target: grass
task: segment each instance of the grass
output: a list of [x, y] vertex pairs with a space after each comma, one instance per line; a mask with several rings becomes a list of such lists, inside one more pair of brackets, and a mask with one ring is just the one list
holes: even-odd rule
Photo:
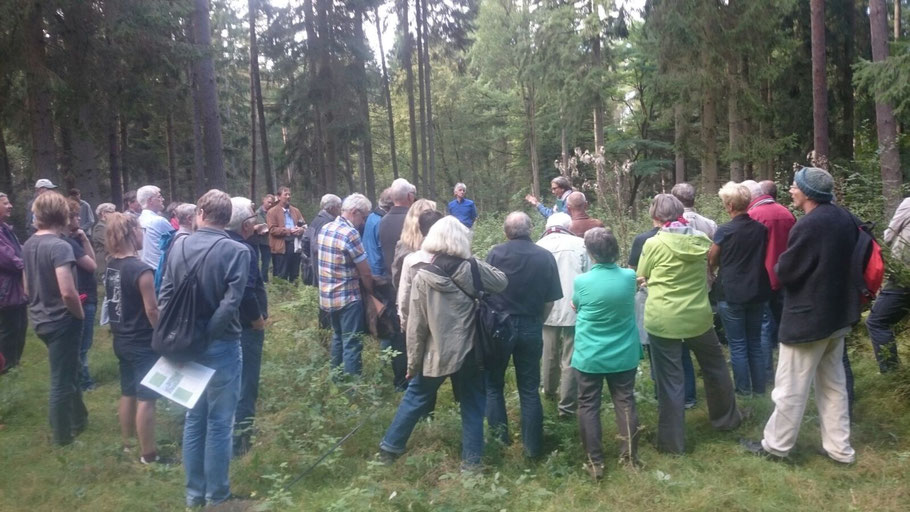
[[[477, 476], [460, 474], [460, 420], [448, 385], [442, 386], [435, 419], [419, 424], [408, 445], [408, 453], [389, 468], [377, 463], [378, 443], [393, 416], [400, 397], [391, 390], [389, 368], [374, 339], [365, 341], [363, 380], [334, 385], [328, 369], [328, 333], [316, 328], [316, 290], [273, 283], [269, 286], [273, 315], [267, 331], [254, 450], [231, 465], [232, 490], [255, 495], [261, 510], [497, 511], [640, 510], [906, 510], [910, 497], [910, 373], [906, 370], [887, 376], [879, 375], [862, 326], [857, 328], [850, 344], [856, 380], [857, 399], [852, 437], [858, 463], [844, 468], [815, 453], [820, 441], [814, 404], [810, 402], [792, 464], [773, 463], [745, 454], [736, 443], [741, 436], [758, 439], [773, 406], [768, 396], [740, 400], [755, 409], [752, 419], [735, 432], [715, 432], [708, 422], [703, 389], [699, 388], [699, 405], [686, 414], [688, 453], [682, 457], [658, 454], [653, 447], [657, 408], [645, 362], [636, 384], [643, 433], [640, 454], [644, 468], [627, 470], [615, 462], [615, 428], [607, 397], [603, 410], [604, 436], [608, 459], [604, 482], [594, 483], [581, 468], [584, 461], [575, 421], [557, 420], [555, 403], [545, 400], [545, 458], [534, 463], [524, 459], [517, 433], [519, 409], [514, 384], [507, 388], [507, 401], [514, 441], [509, 447], [492, 442], [486, 446], [485, 471]], [[90, 427], [70, 447], [53, 448], [46, 419], [48, 376], [45, 347], [30, 331], [22, 366], [0, 378], [0, 509], [7, 511], [31, 510], [154, 511], [183, 509], [183, 467], [151, 468], [137, 464], [138, 452], [122, 453], [116, 411], [120, 383], [107, 329], [98, 328], [89, 363], [99, 387], [84, 397], [90, 412]], [[157, 437], [165, 455], [179, 455], [183, 409], [164, 400], [159, 402]], [[360, 428], [348, 441], [288, 490], [283, 488], [359, 424]], [[491, 219], [476, 228], [479, 240], [496, 240], [496, 221]], [[910, 361], [905, 337], [901, 337], [903, 360]]]

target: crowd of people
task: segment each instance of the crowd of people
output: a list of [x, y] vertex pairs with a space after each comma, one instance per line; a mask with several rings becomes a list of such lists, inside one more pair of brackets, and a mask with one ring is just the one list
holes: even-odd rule
[[[196, 328], [205, 332], [206, 348], [195, 360], [215, 372], [198, 403], [186, 413], [182, 444], [187, 506], [210, 505], [232, 498], [228, 476], [230, 460], [251, 450], [268, 306], [265, 284], [271, 276], [294, 284], [298, 278], [317, 287], [321, 326], [332, 331], [328, 361], [335, 379], [356, 379], [362, 372], [364, 335], [370, 331], [391, 354], [391, 386], [402, 395], [397, 411], [379, 445], [379, 460], [390, 465], [402, 454], [417, 423], [435, 410], [437, 391], [449, 376], [461, 414], [463, 468], [470, 472], [482, 466], [485, 418], [493, 440], [511, 443], [504, 392], [507, 367], [513, 364], [520, 409], [520, 439], [527, 458], [543, 456], [544, 414], [541, 397], [555, 401], [558, 418], [577, 418], [586, 471], [601, 480], [606, 462], [600, 412], [605, 380], [615, 413], [619, 461], [637, 467], [640, 430], [634, 389], [640, 361], [647, 356], [657, 398], [656, 449], [673, 455], [686, 452], [685, 411], [696, 404], [694, 357], [699, 362], [710, 424], [718, 430], [736, 430], [751, 412], [738, 406], [737, 397], [770, 394], [775, 406], [759, 441], [742, 440], [746, 451], [771, 458], [786, 458], [795, 443], [812, 385], [815, 389], [824, 454], [845, 465], [856, 460], [850, 441], [852, 378], [843, 338], [859, 320], [860, 294], [849, 279], [859, 220], [834, 202], [834, 179], [823, 169], [801, 168], [789, 188], [794, 207], [805, 214], [798, 220], [778, 201], [774, 182], [729, 182], [717, 192], [730, 219], [720, 225], [695, 211], [695, 187], [684, 182], [653, 198], [649, 211], [653, 228], [635, 237], [624, 266], [619, 260], [621, 245], [609, 228], [587, 214], [587, 199], [563, 176], [550, 182], [557, 203], [549, 209], [535, 195], [525, 197], [546, 221], [542, 237], [532, 241], [532, 218], [522, 211], [510, 212], [503, 225], [504, 242], [492, 248], [483, 262], [472, 256], [472, 229], [479, 213], [459, 182], [444, 215], [433, 200], [417, 198], [415, 186], [396, 178], [374, 204], [362, 194], [322, 196], [319, 212], [308, 225], [286, 187], [264, 197], [258, 207], [249, 199], [210, 189], [194, 203], [166, 203], [159, 187], [148, 185], [126, 194], [122, 212], [109, 202], [92, 209], [75, 188], [64, 198], [49, 179], [37, 180], [35, 197], [28, 207], [28, 239], [21, 246], [8, 221], [14, 206], [0, 193], [0, 366], [5, 372], [21, 361], [28, 318], [47, 348], [51, 372], [49, 416], [54, 443], [65, 446], [87, 427], [88, 416], [82, 394], [95, 388], [88, 363], [96, 318], [110, 327], [119, 368], [121, 396], [118, 408], [124, 452], [133, 453], [136, 438], [142, 464], [169, 463], [155, 445], [155, 392], [139, 383], [159, 357], [150, 344], [160, 315], [187, 276], [198, 276]], [[883, 373], [899, 365], [891, 326], [901, 319], [909, 292], [891, 282], [874, 305], [867, 323]], [[508, 317], [510, 336], [500, 342], [501, 359], [494, 364], [479, 357], [477, 306], [482, 299]], [[903, 233], [910, 218], [910, 198], [902, 204], [884, 237], [898, 256], [907, 250]], [[729, 363], [717, 332], [720, 325], [729, 351]]]

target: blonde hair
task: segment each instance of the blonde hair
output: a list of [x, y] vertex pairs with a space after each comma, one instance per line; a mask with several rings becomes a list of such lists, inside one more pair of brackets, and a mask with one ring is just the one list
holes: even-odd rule
[[419, 199], [411, 205], [405, 218], [400, 239], [403, 246], [412, 251], [416, 251], [420, 248], [423, 241], [423, 235], [420, 233], [418, 220], [421, 213], [430, 210], [436, 210], [436, 202], [426, 199]]
[[723, 186], [717, 193], [726, 208], [733, 212], [746, 212], [752, 198], [751, 190], [746, 185], [730, 181]]
[[471, 248], [472, 232], [457, 219], [450, 215], [442, 218], [431, 227], [421, 247], [424, 251], [435, 254], [445, 254], [466, 259], [471, 257]]
[[32, 205], [32, 211], [34, 215], [34, 223], [38, 229], [66, 228], [69, 224], [69, 206], [65, 197], [58, 193], [50, 191], [37, 196]]
[[138, 251], [141, 245], [141, 238], [137, 239], [137, 230], [139, 226], [138, 220], [134, 216], [118, 212], [111, 212], [107, 216], [105, 235], [105, 249], [108, 254], [120, 254], [132, 251]]

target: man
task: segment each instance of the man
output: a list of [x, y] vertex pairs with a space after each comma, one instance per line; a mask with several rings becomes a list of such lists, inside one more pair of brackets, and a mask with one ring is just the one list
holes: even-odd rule
[[124, 212], [134, 216], [137, 218], [140, 216], [142, 209], [137, 199], [137, 191], [133, 190], [124, 193], [123, 199], [124, 203]]
[[[400, 238], [405, 218], [409, 208], [416, 198], [416, 188], [404, 178], [400, 178], [393, 181], [390, 190], [393, 206], [381, 220], [379, 230], [380, 247], [382, 252], [383, 276], [392, 276], [391, 268], [397, 243]], [[398, 283], [392, 285], [397, 289]]]
[[545, 218], [557, 212], [568, 213], [566, 204], [568, 196], [573, 191], [569, 179], [563, 176], [559, 176], [551, 180], [550, 190], [556, 198], [556, 202], [553, 209], [548, 208], [542, 204], [538, 198], [532, 194], [525, 195], [525, 199], [541, 213]]
[[597, 227], [605, 227], [601, 220], [590, 218], [587, 214], [587, 204], [586, 197], [582, 192], [574, 191], [568, 197], [566, 203], [568, 213], [571, 217], [572, 221], [569, 230], [575, 235], [583, 238], [586, 232], [590, 229]]
[[5, 361], [5, 365], [0, 366], [0, 373], [18, 365], [25, 345], [27, 322], [27, 297], [24, 290], [23, 270], [24, 266], [22, 248], [12, 228], [7, 222], [12, 214], [13, 206], [5, 193], [0, 192], [0, 355]]
[[[543, 321], [548, 318], [555, 301], [563, 297], [558, 268], [553, 254], [530, 241], [531, 219], [524, 212], [512, 212], [505, 220], [504, 231], [508, 241], [491, 249], [485, 261], [507, 274], [508, 285], [504, 291], [490, 297], [491, 303], [510, 316], [514, 336], [506, 349], [509, 356], [514, 360], [517, 385], [521, 410], [521, 425], [522, 439], [526, 456], [536, 458], [542, 455], [543, 412], [539, 392]], [[508, 356], [503, 366], [487, 369], [487, 422], [502, 442], [509, 443], [505, 402], [503, 393]]]
[[472, 200], [466, 198], [466, 184], [458, 182], [454, 188], [454, 199], [448, 203], [448, 212], [470, 229], [472, 227], [478, 216], [475, 204]]
[[557, 265], [562, 291], [562, 298], [555, 302], [552, 310], [544, 323], [542, 331], [543, 343], [543, 352], [541, 372], [541, 379], [545, 397], [555, 397], [558, 390], [558, 414], [560, 418], [571, 418], [575, 416], [577, 403], [577, 384], [571, 366], [574, 343], [574, 330], [576, 314], [571, 302], [573, 295], [575, 277], [588, 271], [591, 265], [583, 239], [570, 231], [570, 226], [574, 222], [568, 214], [556, 213], [547, 218], [546, 231], [536, 244], [553, 254]]
[[340, 216], [323, 227], [317, 237], [319, 265], [319, 304], [321, 309], [328, 312], [333, 331], [331, 350], [331, 364], [333, 368], [343, 367], [344, 374], [360, 376], [362, 369], [362, 345], [361, 336], [364, 330], [364, 298], [361, 293], [361, 283], [368, 297], [372, 292], [373, 280], [358, 230], [362, 228], [372, 207], [370, 201], [362, 195], [355, 193], [344, 199]]
[[677, 198], [683, 204], [684, 208], [683, 218], [695, 229], [704, 233], [713, 240], [717, 225], [715, 221], [699, 214], [695, 209], [695, 201], [696, 191], [693, 185], [685, 182], [675, 184], [670, 193]]
[[249, 277], [251, 255], [247, 247], [230, 239], [224, 229], [232, 218], [232, 205], [229, 195], [222, 191], [212, 189], [198, 199], [195, 222], [197, 227], [196, 233], [174, 240], [173, 251], [181, 256], [168, 258], [159, 299], [159, 309], [165, 307], [191, 268], [196, 268], [198, 311], [206, 314], [198, 319], [196, 325], [204, 321], [208, 343], [205, 352], [194, 361], [215, 371], [195, 407], [186, 412], [183, 441], [183, 461], [186, 474], [186, 503], [188, 507], [215, 505], [230, 498], [229, 471], [231, 456], [233, 423], [241, 388], [241, 327], [239, 309]]
[[782, 298], [781, 285], [774, 269], [782, 253], [786, 250], [789, 234], [796, 221], [791, 212], [785, 207], [776, 202], [777, 188], [773, 181], [768, 180], [753, 184], [744, 182], [750, 189], [752, 200], [747, 211], [751, 218], [763, 224], [767, 230], [767, 246], [764, 263], [770, 281], [772, 292], [762, 323], [761, 342], [767, 364], [767, 378], [773, 383], [773, 350], [777, 343], [777, 332], [782, 312]]
[[750, 452], [765, 456], [786, 457], [796, 442], [811, 386], [814, 382], [823, 449], [832, 460], [846, 464], [854, 463], [855, 453], [850, 444], [850, 426], [845, 371], [843, 361], [844, 337], [860, 319], [860, 292], [848, 277], [852, 275], [852, 254], [858, 238], [857, 221], [848, 211], [832, 204], [834, 180], [827, 171], [812, 167], [799, 169], [790, 190], [794, 205], [806, 214], [796, 222], [790, 233], [787, 249], [780, 257], [776, 268], [777, 276], [784, 292], [784, 305], [779, 332], [780, 350], [775, 386], [771, 396], [776, 406], [764, 429], [762, 442], [744, 441], [744, 445]]
[[260, 274], [264, 282], [268, 282], [269, 267], [271, 260], [271, 252], [269, 248], [269, 238], [268, 231], [267, 212], [275, 205], [276, 201], [275, 195], [267, 194], [262, 199], [262, 203], [256, 211], [257, 219], [257, 226], [261, 226], [265, 232], [255, 234], [252, 240], [257, 246], [261, 258], [260, 269]]
[[363, 242], [373, 276], [377, 278], [384, 276], [384, 263], [379, 236], [379, 229], [382, 218], [390, 211], [394, 204], [391, 198], [391, 189], [387, 188], [381, 192], [378, 202], [380, 204], [371, 212], [366, 221], [364, 229]]
[[140, 259], [157, 271], [161, 257], [163, 237], [168, 237], [164, 242], [168, 243], [175, 230], [168, 220], [161, 216], [160, 212], [164, 209], [164, 199], [159, 188], [153, 185], [147, 185], [137, 189], [136, 198], [142, 209], [138, 219], [140, 226], [143, 230], [143, 246]]
[[77, 188], [71, 188], [69, 191], [69, 196], [80, 204], [79, 216], [81, 220], [79, 226], [90, 238], [95, 222], [95, 217], [92, 211], [92, 206], [81, 198], [81, 191]]
[[34, 225], [34, 215], [32, 209], [32, 204], [36, 198], [47, 191], [56, 189], [57, 187], [50, 179], [40, 179], [36, 181], [34, 189], [35, 189], [34, 196], [27, 204], [26, 225], [27, 233], [29, 237], [35, 233], [36, 229]]
[[96, 271], [96, 280], [103, 283], [105, 271], [107, 267], [107, 253], [105, 243], [107, 216], [116, 211], [115, 205], [111, 203], [100, 203], [95, 210], [95, 216], [97, 220], [92, 230], [91, 241], [96, 257], [97, 268]]
[[318, 246], [316, 238], [324, 225], [335, 220], [341, 213], [342, 200], [337, 195], [331, 194], [326, 194], [322, 196], [320, 203], [320, 210], [312, 220], [307, 230], [307, 234], [309, 239], [309, 248], [310, 264], [313, 271], [314, 281], [311, 283], [318, 286]]
[[265, 321], [268, 317], [266, 289], [259, 270], [258, 245], [251, 242], [254, 236], [257, 217], [253, 210], [251, 200], [241, 197], [232, 197], [232, 217], [226, 228], [228, 236], [233, 240], [245, 246], [250, 252], [249, 276], [245, 285], [239, 311], [242, 332], [240, 337], [242, 357], [241, 382], [240, 395], [235, 416], [233, 448], [233, 454], [236, 458], [248, 452], [251, 446], [251, 437], [257, 399], [264, 338]]
[[300, 254], [295, 251], [294, 239], [304, 234], [305, 222], [304, 218], [298, 209], [290, 204], [291, 194], [289, 187], [280, 187], [278, 197], [278, 204], [269, 210], [266, 217], [269, 231], [269, 244], [274, 264], [274, 276], [295, 284], [299, 274], [300, 264]]

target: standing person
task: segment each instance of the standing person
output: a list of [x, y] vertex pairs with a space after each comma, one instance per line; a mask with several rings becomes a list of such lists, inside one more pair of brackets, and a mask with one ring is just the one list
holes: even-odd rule
[[164, 210], [164, 216], [175, 230], [179, 230], [179, 222], [176, 216], [176, 209], [183, 203], [175, 201], [172, 201]]
[[[412, 284], [414, 272], [411, 269], [420, 263], [430, 263], [432, 260], [432, 254], [422, 249], [407, 255], [402, 262], [401, 278], [397, 293], [396, 304], [398, 308], [400, 323], [402, 332], [407, 333], [407, 320], [410, 296], [410, 291]], [[426, 210], [419, 215], [418, 220], [418, 224], [420, 232], [424, 240], [430, 229], [434, 224], [445, 216], [436, 210]]]
[[422, 212], [432, 210], [436, 210], [436, 202], [428, 199], [419, 199], [410, 206], [405, 217], [400, 236], [395, 248], [391, 271], [392, 283], [395, 288], [399, 288], [403, 260], [408, 255], [419, 250], [423, 240], [423, 235], [419, 232], [418, 218]]
[[536, 458], [542, 455], [543, 413], [539, 392], [543, 321], [548, 317], [554, 302], [563, 296], [557, 265], [552, 253], [531, 242], [531, 219], [524, 212], [511, 212], [504, 221], [504, 231], [508, 241], [492, 248], [486, 259], [487, 263], [503, 271], [509, 280], [505, 290], [490, 297], [490, 301], [500, 310], [508, 314], [514, 335], [505, 348], [507, 356], [503, 365], [487, 369], [487, 398], [486, 415], [488, 422], [498, 439], [506, 445], [510, 442], [504, 395], [505, 375], [509, 359], [513, 359], [521, 409], [521, 432], [526, 457]]
[[368, 217], [364, 227], [363, 244], [374, 279], [388, 278], [384, 273], [384, 264], [382, 250], [379, 235], [379, 231], [381, 220], [391, 209], [394, 205], [391, 196], [391, 189], [387, 188], [381, 192], [377, 205]]
[[69, 197], [78, 202], [80, 206], [79, 210], [80, 222], [79, 226], [90, 238], [92, 234], [92, 230], [96, 220], [90, 204], [81, 198], [81, 191], [77, 188], [71, 188], [69, 191]]
[[48, 191], [56, 190], [57, 186], [50, 179], [38, 179], [35, 184], [34, 191], [34, 198], [27, 203], [26, 224], [27, 233], [29, 237], [33, 235], [37, 229], [34, 223], [34, 215], [32, 209], [33, 201], [39, 196]]
[[548, 217], [554, 213], [568, 213], [567, 204], [567, 199], [573, 190], [569, 179], [563, 176], [559, 176], [552, 179], [550, 183], [550, 189], [556, 198], [556, 202], [553, 209], [548, 208], [533, 194], [529, 194], [525, 196], [525, 200], [537, 209], [544, 218]]
[[55, 445], [66, 445], [72, 442], [74, 436], [86, 428], [88, 414], [82, 399], [82, 393], [79, 383], [79, 342], [84, 314], [76, 286], [75, 271], [75, 259], [72, 248], [61, 236], [68, 231], [69, 209], [65, 198], [56, 192], [38, 195], [32, 206], [37, 232], [23, 244], [23, 254], [25, 277], [25, 290], [29, 300], [29, 316], [37, 335], [47, 346], [51, 373], [49, 408], [49, 418]]
[[151, 347], [153, 328], [158, 322], [158, 310], [153, 281], [154, 271], [138, 257], [143, 241], [143, 233], [135, 217], [124, 213], [109, 213], [105, 234], [107, 251], [111, 258], [105, 273], [104, 284], [106, 293], [109, 323], [113, 337], [113, 347], [119, 363], [121, 394], [118, 409], [119, 419], [124, 449], [128, 447], [134, 435], [138, 438], [140, 453], [139, 463], [145, 464], [169, 462], [158, 456], [155, 433], [155, 422], [157, 393], [142, 385], [141, 381], [159, 359]]
[[198, 229], [191, 235], [175, 240], [171, 255], [167, 260], [158, 305], [163, 310], [191, 268], [197, 268], [196, 277], [201, 286], [197, 287], [197, 306], [201, 312], [212, 312], [196, 320], [206, 322], [207, 349], [194, 361], [215, 371], [196, 406], [186, 412], [183, 441], [183, 462], [186, 473], [186, 503], [189, 507], [218, 504], [230, 498], [229, 469], [232, 452], [233, 423], [241, 387], [241, 328], [239, 310], [249, 273], [251, 256], [247, 247], [229, 239], [224, 229], [231, 219], [232, 207], [229, 194], [213, 188], [198, 199], [195, 223]]
[[72, 247], [76, 263], [77, 288], [84, 312], [84, 319], [82, 323], [81, 330], [79, 357], [81, 365], [80, 384], [82, 391], [91, 391], [96, 385], [90, 375], [87, 358], [89, 350], [93, 344], [94, 320], [97, 307], [97, 281], [95, 275], [96, 267], [94, 250], [86, 234], [80, 227], [81, 222], [79, 214], [80, 204], [72, 199], [68, 199], [69, 215], [69, 230], [65, 239]]
[[[393, 181], [390, 190], [393, 206], [381, 220], [379, 227], [379, 234], [380, 248], [382, 252], [383, 275], [391, 277], [393, 260], [397, 243], [400, 238], [407, 212], [416, 199], [416, 188], [405, 179], [400, 178]], [[399, 283], [392, 283], [396, 288]]]
[[143, 261], [154, 269], [158, 268], [163, 248], [162, 240], [170, 240], [175, 230], [168, 220], [161, 216], [164, 206], [164, 199], [159, 188], [153, 185], [146, 185], [137, 190], [136, 198], [143, 210], [138, 219], [144, 233], [143, 247], [141, 256]]
[[719, 267], [720, 283], [724, 297], [717, 305], [728, 342], [736, 392], [742, 395], [761, 394], [765, 392], [767, 362], [761, 339], [762, 318], [771, 292], [769, 279], [764, 264], [767, 242], [767, 229], [759, 222], [751, 218], [747, 212], [751, 197], [749, 189], [744, 185], [729, 182], [720, 189], [718, 194], [731, 221], [718, 227], [708, 257], [709, 267], [712, 273]]
[[685, 452], [684, 376], [682, 359], [686, 347], [694, 353], [701, 367], [710, 421], [713, 427], [720, 430], [732, 430], [740, 425], [743, 418], [736, 406], [735, 396], [724, 354], [713, 327], [713, 317], [708, 297], [707, 274], [707, 255], [711, 242], [705, 234], [693, 228], [683, 219], [684, 205], [672, 194], [658, 194], [651, 203], [649, 215], [662, 226], [656, 235], [644, 243], [636, 275], [648, 285], [648, 296], [644, 311], [644, 326], [649, 335], [658, 399], [657, 449], [662, 452], [680, 454]]
[[265, 322], [268, 317], [267, 296], [264, 283], [259, 272], [257, 246], [250, 242], [255, 233], [256, 217], [249, 199], [241, 197], [232, 197], [232, 217], [227, 226], [227, 233], [231, 239], [247, 247], [251, 255], [249, 273], [239, 311], [242, 330], [241, 335], [242, 364], [240, 397], [238, 402], [234, 428], [233, 453], [235, 457], [241, 456], [248, 452], [251, 446], [251, 436], [258, 394], [263, 347]]
[[300, 268], [300, 254], [295, 252], [294, 239], [302, 235], [304, 231], [305, 219], [298, 209], [290, 204], [291, 192], [288, 187], [280, 187], [278, 197], [278, 203], [267, 212], [267, 220], [269, 232], [269, 243], [274, 265], [273, 275], [292, 283], [296, 283]]
[[18, 365], [24, 348], [27, 325], [27, 297], [24, 290], [23, 271], [24, 265], [22, 248], [12, 228], [7, 222], [12, 214], [13, 207], [7, 194], [0, 192], [0, 352], [6, 364], [0, 367], [0, 373]]
[[358, 230], [363, 226], [372, 206], [365, 196], [354, 193], [343, 200], [341, 215], [323, 227], [317, 237], [319, 265], [319, 308], [328, 312], [333, 332], [331, 351], [331, 364], [333, 368], [343, 367], [344, 374], [360, 376], [362, 369], [362, 334], [364, 330], [364, 306], [361, 291], [361, 283], [367, 295], [372, 293], [373, 280]]
[[472, 200], [466, 198], [466, 184], [459, 182], [454, 186], [454, 199], [447, 204], [448, 212], [470, 229], [472, 227], [478, 216], [475, 204]]
[[92, 231], [91, 240], [96, 258], [95, 258], [97, 267], [96, 272], [96, 280], [103, 280], [108, 256], [105, 246], [106, 221], [107, 215], [116, 211], [116, 207], [111, 203], [101, 203], [96, 208], [95, 214], [97, 221]]
[[568, 214], [556, 213], [547, 218], [545, 234], [536, 244], [552, 253], [556, 261], [563, 297], [555, 302], [551, 312], [544, 322], [542, 331], [543, 343], [541, 374], [542, 385], [545, 396], [552, 398], [558, 396], [558, 414], [560, 418], [572, 418], [576, 412], [578, 391], [574, 372], [571, 368], [575, 331], [576, 313], [572, 303], [573, 289], [575, 278], [590, 269], [590, 262], [584, 240], [571, 232], [572, 219]]
[[123, 199], [124, 203], [124, 212], [128, 214], [132, 215], [138, 218], [142, 212], [142, 208], [140, 204], [137, 199], [137, 190], [132, 190], [124, 193]]
[[568, 195], [566, 203], [567, 212], [571, 217], [572, 221], [569, 230], [578, 237], [583, 237], [588, 230], [597, 227], [605, 227], [602, 221], [589, 217], [587, 213], [587, 209], [588, 203], [584, 194], [578, 190]]
[[635, 271], [618, 267], [615, 263], [619, 255], [618, 243], [610, 230], [603, 228], [592, 228], [586, 232], [583, 243], [595, 264], [590, 272], [576, 276], [574, 280], [572, 304], [577, 311], [575, 349], [571, 359], [572, 370], [578, 383], [578, 416], [581, 439], [587, 455], [586, 469], [596, 481], [603, 477], [604, 460], [600, 414], [603, 384], [606, 379], [613, 402], [621, 464], [638, 465], [637, 451], [639, 434], [637, 410], [634, 393], [636, 372], [642, 355], [634, 314], [634, 297], [636, 290]]
[[306, 235], [309, 239], [309, 250], [310, 264], [313, 270], [314, 282], [311, 284], [318, 285], [318, 250], [317, 237], [319, 233], [324, 225], [335, 220], [341, 213], [342, 200], [337, 195], [331, 194], [326, 194], [322, 196], [320, 203], [320, 210], [317, 214], [311, 221], [307, 229]]
[[776, 270], [784, 291], [783, 313], [779, 330], [780, 351], [772, 398], [776, 407], [765, 426], [761, 442], [743, 441], [747, 450], [758, 455], [786, 457], [795, 445], [808, 399], [810, 387], [814, 384], [823, 449], [830, 459], [849, 465], [855, 461], [855, 452], [850, 443], [850, 427], [846, 377], [843, 359], [845, 349], [844, 337], [860, 319], [860, 294], [849, 277], [853, 275], [852, 254], [858, 237], [857, 220], [846, 210], [832, 204], [834, 180], [826, 170], [805, 166], [796, 173], [790, 191], [794, 205], [805, 213], [791, 230], [787, 249], [780, 257]]
[[[475, 294], [471, 252], [471, 232], [453, 216], [447, 216], [430, 227], [421, 249], [432, 255], [432, 264], [422, 263], [416, 265], [409, 300], [409, 318], [407, 327], [408, 377], [410, 381], [396, 414], [380, 444], [380, 458], [388, 464], [405, 451], [407, 442], [417, 423], [435, 403], [438, 390], [447, 377], [451, 378], [458, 395], [462, 422], [462, 468], [466, 470], [480, 470], [483, 449], [484, 379], [474, 349], [476, 331], [473, 294]], [[505, 289], [507, 279], [502, 272], [483, 262], [477, 261], [476, 267], [485, 290], [495, 293]]]
[[699, 214], [695, 208], [695, 201], [696, 191], [693, 185], [685, 182], [675, 184], [670, 193], [683, 204], [684, 208], [682, 216], [693, 228], [705, 234], [709, 239], [713, 239], [717, 226], [715, 221]]
[[263, 226], [266, 232], [254, 235], [253, 241], [257, 246], [260, 256], [260, 274], [263, 281], [268, 283], [269, 269], [271, 261], [271, 251], [269, 247], [269, 242], [267, 214], [270, 209], [275, 205], [276, 199], [274, 195], [270, 194], [266, 194], [262, 199], [262, 203], [256, 211], [257, 218], [256, 220], [257, 226]]

